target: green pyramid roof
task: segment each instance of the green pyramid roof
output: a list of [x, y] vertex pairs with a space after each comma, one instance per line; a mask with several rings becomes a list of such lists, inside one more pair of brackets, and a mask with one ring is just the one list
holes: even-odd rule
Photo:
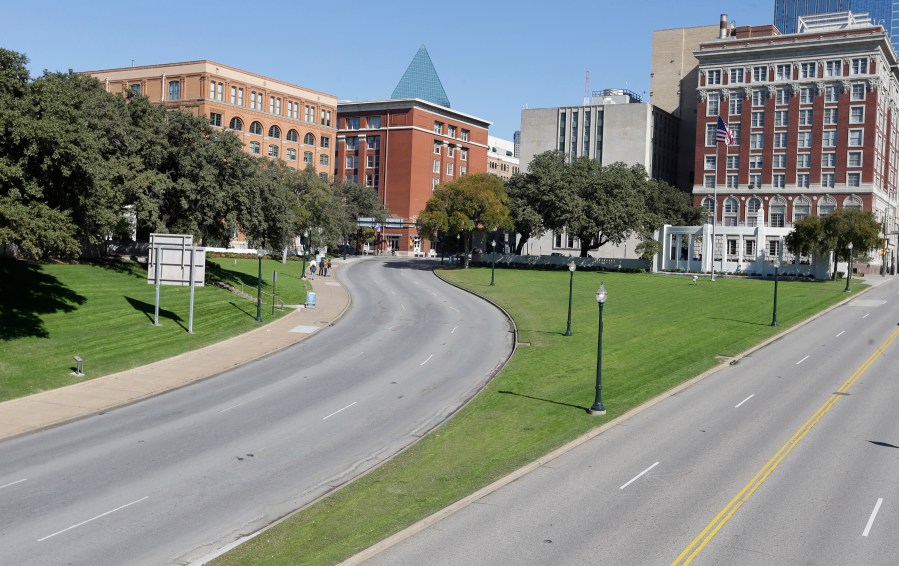
[[439, 78], [426, 48], [423, 44], [418, 51], [391, 95], [391, 99], [419, 98], [446, 107], [450, 107], [450, 102]]

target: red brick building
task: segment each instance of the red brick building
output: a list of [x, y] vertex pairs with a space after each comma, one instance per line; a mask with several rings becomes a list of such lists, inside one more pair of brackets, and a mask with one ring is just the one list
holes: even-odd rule
[[487, 172], [488, 129], [490, 122], [423, 99], [412, 98], [352, 103], [339, 103], [337, 109], [337, 143], [335, 161], [335, 177], [376, 189], [391, 218], [381, 229], [385, 249], [393, 249], [400, 255], [411, 255], [430, 251], [430, 242], [419, 239], [414, 223], [437, 185], [467, 174]]
[[[772, 227], [786, 227], [808, 215], [824, 215], [841, 206], [873, 210], [889, 235], [897, 232], [897, 144], [899, 137], [899, 78], [897, 57], [882, 26], [857, 25], [847, 22], [808, 28], [802, 33], [782, 35], [772, 26], [738, 27], [719, 40], [702, 43], [695, 55], [699, 63], [699, 76], [695, 157], [694, 201], [715, 213], [718, 226], [755, 226], [762, 210], [765, 224]], [[716, 123], [719, 115], [727, 122], [737, 141], [729, 146], [716, 142]]]

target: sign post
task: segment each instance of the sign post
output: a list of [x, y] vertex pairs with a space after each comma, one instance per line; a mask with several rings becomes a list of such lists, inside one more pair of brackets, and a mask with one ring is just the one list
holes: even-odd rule
[[154, 326], [159, 326], [160, 291], [161, 285], [190, 286], [190, 305], [188, 327], [188, 332], [193, 334], [193, 318], [195, 291], [195, 286], [204, 286], [205, 272], [205, 249], [192, 247], [192, 235], [156, 234], [150, 234], [150, 249], [148, 271], [148, 282], [156, 285], [155, 293]]

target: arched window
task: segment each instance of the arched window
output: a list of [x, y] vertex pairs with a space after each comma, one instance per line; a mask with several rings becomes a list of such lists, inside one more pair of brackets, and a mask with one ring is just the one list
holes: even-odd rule
[[758, 213], [761, 208], [761, 200], [757, 197], [753, 196], [747, 201], [746, 214], [746, 225], [751, 227], [758, 226]]
[[800, 197], [795, 199], [793, 205], [793, 223], [797, 222], [807, 217], [811, 214], [811, 202], [805, 197]]
[[854, 195], [851, 195], [845, 199], [843, 205], [844, 208], [851, 209], [862, 210], [863, 206], [862, 202], [860, 198]]
[[229, 125], [229, 129], [237, 131], [243, 131], [243, 123], [241, 119], [237, 117], [231, 119]]
[[311, 133], [307, 133], [304, 137], [304, 142], [302, 142], [306, 145], [310, 145], [314, 146], [315, 144], [315, 138], [313, 134]]
[[715, 212], [714, 200], [710, 197], [705, 197], [702, 202], [701, 206], [707, 210], [707, 223], [713, 223]]
[[280, 138], [281, 136], [281, 132], [280, 128], [276, 125], [272, 125], [274, 126], [271, 126], [268, 132], [268, 136], [272, 138]]
[[831, 213], [836, 209], [836, 200], [831, 196], [827, 195], [818, 200], [818, 216], [822, 217], [826, 216]]
[[785, 223], [786, 209], [786, 200], [782, 197], [778, 196], [771, 199], [769, 211], [769, 226], [774, 227], [784, 227]]
[[249, 130], [251, 134], [262, 135], [263, 131], [263, 128], [261, 123], [257, 121], [255, 121], [251, 123], [250, 130]]
[[298, 133], [296, 130], [292, 129], [288, 131], [286, 138], [289, 141], [293, 142], [297, 142], [298, 140]]
[[739, 209], [739, 204], [736, 198], [732, 197], [727, 197], [724, 202], [724, 226], [737, 226], [737, 221]]
[[255, 155], [259, 155], [261, 151], [261, 146], [259, 142], [253, 141], [254, 142], [250, 142], [249, 146], [250, 150], [250, 153]]

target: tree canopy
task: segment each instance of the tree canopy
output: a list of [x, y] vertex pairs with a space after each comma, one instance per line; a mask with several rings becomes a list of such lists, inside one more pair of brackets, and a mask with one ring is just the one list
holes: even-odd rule
[[850, 253], [849, 244], [852, 243], [853, 257], [860, 257], [879, 247], [881, 242], [881, 224], [877, 220], [873, 212], [847, 208], [840, 208], [823, 217], [810, 216], [795, 222], [793, 230], [785, 237], [785, 245], [790, 252], [797, 255], [808, 255], [812, 254], [823, 255], [833, 252], [834, 267], [832, 271], [832, 277], [836, 276], [836, 263], [841, 258], [850, 262]]

